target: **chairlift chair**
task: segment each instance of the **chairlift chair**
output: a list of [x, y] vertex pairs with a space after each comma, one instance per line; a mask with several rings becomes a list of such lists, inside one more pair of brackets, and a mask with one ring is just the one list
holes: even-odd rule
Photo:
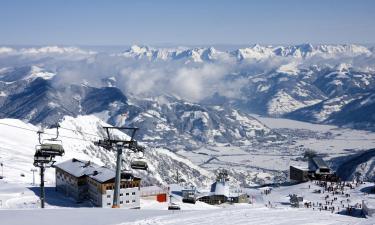
[[131, 165], [130, 165], [132, 169], [141, 170], [146, 170], [148, 169], [148, 165], [144, 158], [142, 157], [138, 157], [140, 158], [137, 158], [131, 161]]
[[40, 151], [36, 151], [36, 153], [34, 155], [34, 163], [49, 163], [51, 162], [53, 157], [51, 155], [45, 154], [39, 150]]
[[61, 156], [65, 154], [64, 149], [60, 140], [49, 140], [48, 139], [49, 143], [43, 143], [40, 145], [39, 146], [39, 150], [44, 154], [45, 154], [53, 156]]
[[122, 174], [121, 177], [122, 179], [129, 180], [133, 179], [134, 177], [133, 173], [129, 170], [124, 170], [120, 173]]

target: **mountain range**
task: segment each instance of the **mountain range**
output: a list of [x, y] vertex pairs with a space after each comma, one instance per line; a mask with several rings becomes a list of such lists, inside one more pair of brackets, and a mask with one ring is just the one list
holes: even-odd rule
[[[240, 137], [247, 137], [244, 131], [225, 130], [225, 138], [215, 137], [214, 133], [221, 129], [220, 123], [225, 124], [230, 130], [228, 115], [233, 113], [250, 118], [247, 113], [289, 118], [317, 123], [324, 123], [355, 127], [362, 129], [374, 129], [374, 103], [373, 98], [375, 83], [374, 75], [375, 67], [374, 49], [358, 45], [319, 45], [303, 44], [287, 46], [265, 46], [257, 45], [229, 51], [221, 51], [212, 47], [206, 48], [156, 48], [135, 45], [120, 53], [105, 53], [73, 47], [63, 47], [51, 46], [36, 48], [18, 48], [0, 47], [0, 91], [0, 111], [36, 124], [56, 122], [65, 115], [76, 116], [108, 111], [105, 120], [114, 124], [118, 122], [120, 113], [128, 112], [131, 123], [139, 125], [139, 121], [133, 121], [137, 116], [146, 122], [146, 117], [154, 117], [166, 124], [167, 130], [189, 131], [191, 135], [200, 136], [201, 141], [208, 142], [233, 139], [233, 133], [241, 133]], [[206, 130], [202, 137], [200, 132], [208, 127], [210, 131]], [[366, 110], [368, 116], [358, 116]], [[128, 102], [129, 96], [134, 104]], [[144, 113], [151, 111], [152, 116]]]
[[[73, 47], [63, 47], [51, 46], [35, 48], [0, 48], [0, 117], [17, 119], [39, 126], [47, 126], [68, 121], [77, 125], [77, 129], [84, 130], [81, 124], [86, 122], [95, 125], [92, 132], [99, 134], [100, 124], [109, 124], [119, 126], [133, 126], [141, 128], [135, 138], [156, 151], [151, 151], [147, 156], [154, 172], [148, 178], [164, 183], [173, 175], [171, 170], [182, 170], [182, 176], [196, 184], [208, 179], [213, 174], [194, 166], [189, 160], [177, 155], [177, 151], [192, 151], [204, 147], [268, 145], [266, 143], [282, 143], [287, 138], [256, 119], [252, 114], [273, 117], [283, 117], [315, 123], [332, 124], [362, 129], [375, 130], [375, 66], [374, 49], [358, 45], [319, 45], [303, 44], [290, 46], [268, 46], [254, 45], [247, 48], [224, 51], [213, 48], [155, 48], [143, 46], [132, 46], [127, 50], [119, 52], [101, 52]], [[95, 155], [103, 164], [112, 161], [102, 153], [96, 156], [94, 146], [82, 146], [88, 155]], [[248, 180], [249, 173], [232, 170], [231, 173], [243, 176], [243, 180]], [[67, 146], [79, 152], [80, 144]], [[198, 174], [203, 179], [191, 179]], [[164, 161], [164, 165], [158, 165], [159, 160]]]

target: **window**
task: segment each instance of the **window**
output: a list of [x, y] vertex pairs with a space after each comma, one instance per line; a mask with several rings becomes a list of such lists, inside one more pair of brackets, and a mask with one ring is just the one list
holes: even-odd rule
[[123, 204], [123, 201], [120, 201], [120, 204]]
[[135, 201], [137, 200], [132, 200], [133, 203], [137, 202]]
[[130, 195], [128, 194], [130, 193], [126, 193], [126, 196]]
[[126, 200], [126, 203], [129, 203], [129, 200]]
[[107, 195], [107, 198], [110, 198], [111, 196], [112, 195]]
[[120, 193], [120, 196], [123, 196], [123, 193]]
[[132, 192], [132, 195], [135, 195], [135, 192]]
[[111, 203], [107, 203], [108, 206], [112, 204]]

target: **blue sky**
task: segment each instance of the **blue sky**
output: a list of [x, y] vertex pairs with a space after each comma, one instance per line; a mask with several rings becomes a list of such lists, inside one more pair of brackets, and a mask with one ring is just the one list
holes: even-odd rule
[[118, 45], [141, 44], [157, 45], [170, 44], [201, 45], [226, 44], [251, 44], [255, 43], [268, 44], [319, 43], [374, 43], [375, 31], [375, 1], [369, 0], [264, 0], [221, 0], [151, 0], [147, 1], [137, 0], [41, 0], [0, 0], [0, 44], [15, 45], [41, 45], [52, 44], [75, 45]]

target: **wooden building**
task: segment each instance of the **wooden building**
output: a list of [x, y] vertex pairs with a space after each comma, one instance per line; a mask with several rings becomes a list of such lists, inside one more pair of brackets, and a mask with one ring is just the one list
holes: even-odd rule
[[[102, 167], [89, 161], [77, 160], [79, 159], [72, 159], [55, 165], [56, 171], [56, 190], [75, 199], [77, 202], [81, 202], [85, 200], [90, 200], [95, 205], [101, 207], [112, 207], [115, 181], [115, 171], [106, 167]], [[122, 178], [120, 186], [120, 207], [125, 208], [140, 208], [140, 184], [141, 180], [140, 178], [132, 177], [122, 174]]]

